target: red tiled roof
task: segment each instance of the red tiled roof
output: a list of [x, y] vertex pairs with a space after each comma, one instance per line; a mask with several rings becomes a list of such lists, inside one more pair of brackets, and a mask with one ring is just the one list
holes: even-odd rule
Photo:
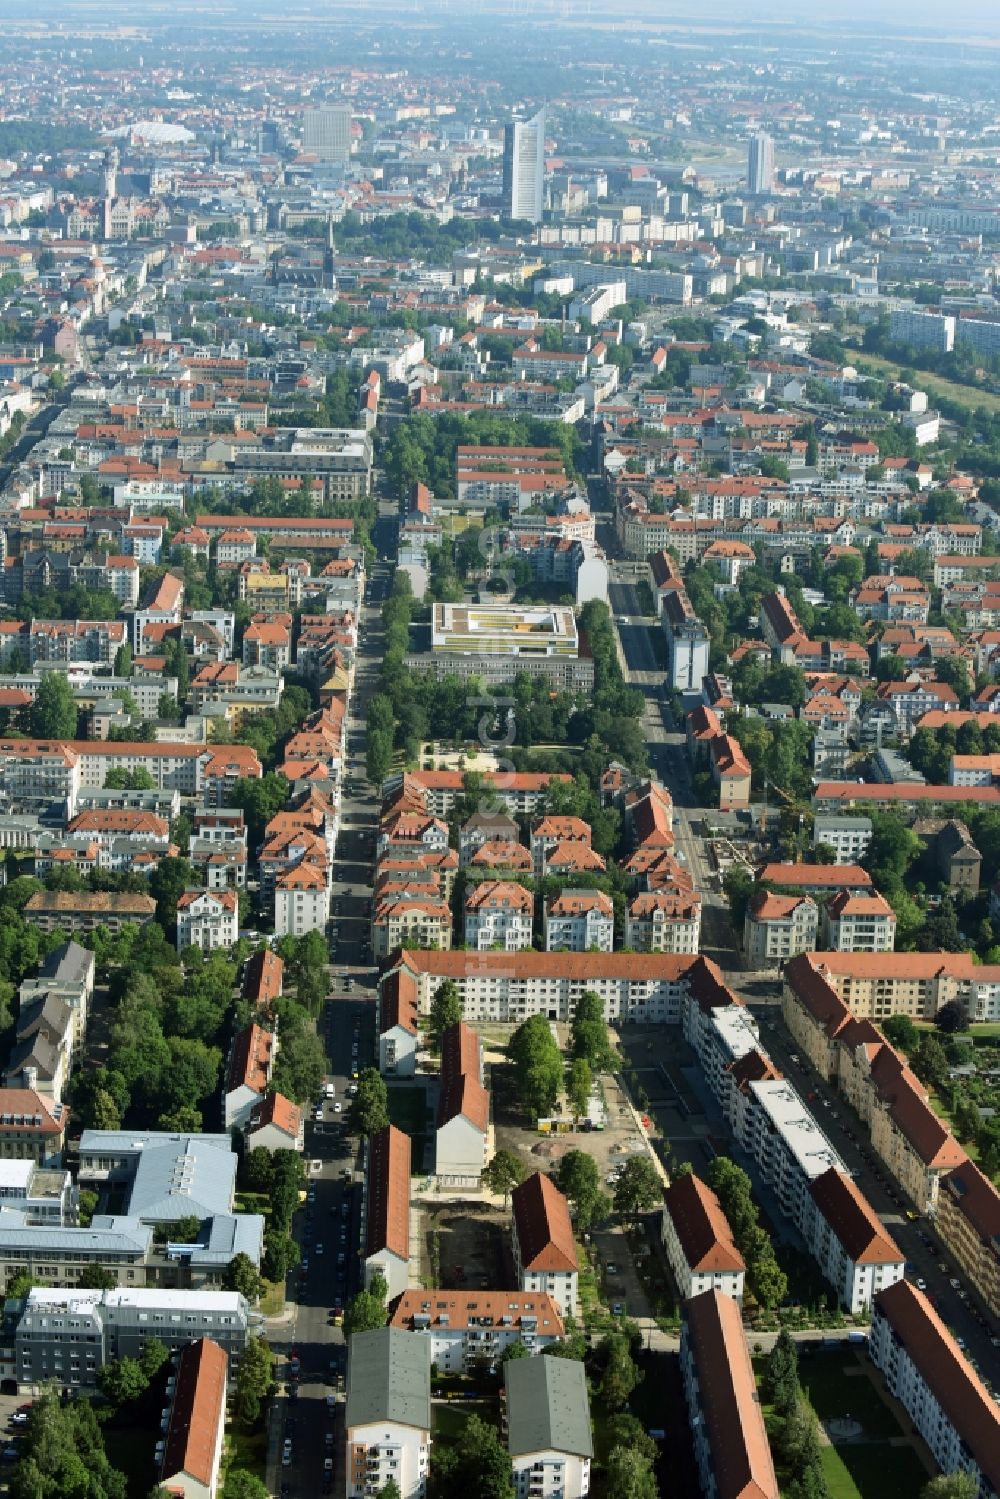
[[716, 1194], [692, 1172], [676, 1179], [665, 1192], [665, 1203], [686, 1260], [691, 1270], [716, 1272], [725, 1271], [736, 1272], [745, 1270], [745, 1263], [734, 1241], [731, 1228]]
[[903, 1256], [871, 1206], [850, 1177], [844, 1173], [831, 1168], [810, 1183], [809, 1191], [825, 1220], [851, 1260], [861, 1264], [883, 1264], [903, 1261]]
[[183, 1473], [207, 1489], [213, 1481], [215, 1456], [219, 1446], [220, 1429], [225, 1423], [227, 1358], [223, 1349], [212, 1340], [205, 1338], [186, 1345], [180, 1352], [160, 1478], [165, 1482]]
[[512, 1194], [513, 1219], [523, 1268], [544, 1271], [576, 1271], [579, 1267], [566, 1198], [548, 1176], [536, 1172], [515, 1188]]
[[389, 1124], [371, 1138], [368, 1180], [368, 1213], [366, 1251], [368, 1256], [387, 1250], [401, 1260], [409, 1260], [409, 1225], [411, 1146], [410, 1137]]

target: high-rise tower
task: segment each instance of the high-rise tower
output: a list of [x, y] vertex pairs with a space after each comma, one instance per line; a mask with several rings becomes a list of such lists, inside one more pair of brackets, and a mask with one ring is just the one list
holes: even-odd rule
[[774, 179], [774, 157], [773, 142], [770, 136], [763, 132], [758, 132], [750, 138], [748, 153], [747, 188], [750, 194], [758, 196], [768, 195], [773, 189]]
[[545, 156], [545, 111], [541, 109], [528, 121], [513, 121], [505, 127], [503, 166], [503, 210], [506, 218], [537, 223], [542, 220]]

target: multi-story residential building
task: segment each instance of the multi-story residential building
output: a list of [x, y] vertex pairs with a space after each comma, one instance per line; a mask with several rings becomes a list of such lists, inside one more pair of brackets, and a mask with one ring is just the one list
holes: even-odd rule
[[968, 1160], [965, 1151], [930, 1106], [925, 1088], [869, 1020], [856, 1017], [832, 987], [824, 970], [808, 955], [802, 955], [786, 967], [782, 1013], [794, 1038], [825, 1078], [838, 1087], [869, 1129], [874, 1150], [921, 1211], [936, 1212], [941, 1179]]
[[363, 1264], [365, 1285], [369, 1285], [376, 1271], [381, 1272], [387, 1282], [389, 1301], [407, 1288], [409, 1280], [410, 1236], [410, 1175], [411, 1143], [409, 1137], [390, 1124], [370, 1138], [368, 1166], [365, 1186], [366, 1202], [366, 1238]]
[[476, 1187], [489, 1156], [489, 1125], [490, 1095], [483, 1085], [482, 1053], [478, 1035], [462, 1021], [444, 1032], [441, 1041], [441, 1063], [440, 1088], [436, 1119], [435, 1156], [435, 1173], [439, 1181]]
[[68, 1172], [59, 1167], [43, 1167], [30, 1160], [1, 1159], [0, 1164], [0, 1207], [17, 1211], [26, 1223], [54, 1227], [75, 1226], [78, 1220], [79, 1195]]
[[587, 849], [591, 849], [592, 837], [591, 828], [585, 821], [574, 816], [548, 816], [543, 818], [531, 828], [530, 848], [535, 876], [540, 876], [544, 873], [548, 857], [555, 850], [569, 844], [574, 844]]
[[863, 892], [873, 890], [871, 875], [859, 866], [845, 865], [815, 865], [796, 862], [792, 863], [766, 863], [757, 872], [757, 877], [760, 882], [782, 889], [801, 891], [807, 894], [825, 896], [840, 889]]
[[379, 1070], [383, 1075], [405, 1077], [414, 1075], [416, 1068], [416, 1054], [419, 1031], [417, 1015], [417, 985], [413, 975], [403, 968], [395, 968], [380, 985], [378, 996], [378, 1022]]
[[277, 1038], [274, 1032], [252, 1023], [236, 1033], [230, 1048], [223, 1091], [223, 1124], [226, 1129], [244, 1126], [254, 1107], [266, 1094], [277, 1051]]
[[943, 1473], [969, 1472], [978, 1485], [979, 1499], [995, 1499], [1000, 1492], [1000, 1413], [979, 1375], [974, 1371], [945, 1324], [922, 1292], [905, 1280], [881, 1292], [875, 1302], [868, 1351], [892, 1395], [901, 1402]]
[[739, 1305], [733, 1298], [716, 1289], [692, 1297], [685, 1305], [681, 1336], [680, 1366], [701, 1489], [707, 1499], [779, 1499], [779, 1491]]
[[463, 1002], [463, 1012], [468, 1022], [519, 1023], [535, 1013], [563, 1023], [571, 1020], [579, 996], [588, 990], [600, 995], [609, 1024], [625, 1021], [652, 1024], [678, 1024], [689, 982], [700, 973], [721, 984], [716, 967], [701, 956], [648, 953], [546, 953], [531, 951], [516, 953], [469, 953], [409, 949], [401, 954], [399, 962], [417, 981], [419, 1011], [428, 1012], [434, 991], [448, 978], [456, 983]]
[[784, 1078], [749, 1082], [743, 1091], [746, 1101], [745, 1111], [736, 1119], [736, 1133], [739, 1143], [752, 1157], [763, 1181], [773, 1189], [783, 1212], [800, 1228], [806, 1220], [810, 1183], [830, 1169], [845, 1171], [844, 1163], [795, 1089]]
[[918, 1020], [931, 1020], [946, 1003], [956, 1000], [966, 1006], [971, 1020], [989, 1019], [993, 993], [1000, 975], [994, 965], [974, 966], [968, 953], [852, 953], [829, 951], [816, 952], [811, 965], [859, 1019], [884, 1020], [896, 1013]]
[[549, 898], [545, 905], [544, 922], [545, 950], [549, 952], [564, 950], [576, 952], [598, 951], [608, 953], [612, 952], [614, 933], [614, 908], [610, 897], [601, 890], [567, 889]]
[[404, 892], [379, 898], [374, 907], [372, 918], [372, 953], [374, 958], [384, 958], [399, 948], [435, 946], [443, 951], [451, 947], [452, 919], [450, 906], [443, 897]]
[[486, 880], [467, 887], [464, 904], [464, 937], [466, 947], [482, 952], [495, 948], [507, 951], [520, 951], [531, 947], [533, 920], [533, 895], [521, 885], [508, 881]]
[[27, 1160], [49, 1167], [60, 1165], [64, 1148], [69, 1112], [66, 1106], [40, 1094], [36, 1089], [0, 1087], [0, 1160]]
[[517, 842], [519, 838], [518, 825], [514, 819], [505, 814], [490, 812], [474, 813], [463, 825], [459, 835], [459, 857], [460, 867], [465, 868], [471, 861], [476, 852], [485, 844], [497, 841]]
[[819, 917], [817, 905], [809, 896], [782, 895], [762, 888], [756, 892], [747, 907], [744, 930], [744, 946], [747, 961], [751, 968], [781, 967], [790, 957], [815, 948]]
[[856, 864], [864, 856], [872, 836], [872, 820], [866, 816], [843, 816], [835, 814], [820, 814], [815, 817], [813, 831], [813, 849], [823, 845], [834, 850], [836, 864]]
[[512, 1461], [515, 1499], [585, 1499], [590, 1491], [590, 1471], [594, 1453], [586, 1375], [582, 1361], [541, 1357], [505, 1361], [504, 1366], [504, 1427], [508, 1452]]
[[227, 1392], [227, 1354], [214, 1340], [204, 1337], [181, 1348], [177, 1361], [174, 1387], [160, 1465], [160, 1485], [185, 1499], [215, 1499], [218, 1494], [225, 1429]]
[[253, 1107], [245, 1125], [245, 1139], [247, 1152], [260, 1147], [272, 1151], [280, 1149], [302, 1151], [304, 1147], [304, 1118], [302, 1109], [279, 1092], [273, 1091], [265, 1094]]
[[169, 1290], [165, 1289], [65, 1290], [35, 1287], [28, 1292], [15, 1329], [15, 1367], [19, 1391], [34, 1391], [50, 1381], [65, 1387], [86, 1389], [95, 1385], [98, 1372], [108, 1362], [126, 1357], [139, 1359], [148, 1340], [157, 1338], [173, 1353], [207, 1335], [223, 1349], [234, 1368], [252, 1329], [258, 1325], [243, 1296], [236, 1292]]
[[[382, 790], [388, 798], [402, 793], [419, 800], [422, 810], [432, 817], [446, 819], [464, 793], [464, 778], [462, 772], [443, 770], [406, 772], [387, 778]], [[539, 812], [553, 782], [567, 782], [572, 778], [563, 773], [533, 772], [484, 772], [482, 776], [483, 793], [500, 803], [510, 816], [534, 816]], [[447, 847], [447, 828], [445, 828], [445, 847]]]
[[890, 313], [889, 332], [892, 342], [948, 354], [954, 349], [956, 322], [955, 316], [922, 310], [915, 307], [894, 308]]
[[811, 1208], [806, 1203], [803, 1236], [827, 1281], [835, 1288], [840, 1304], [854, 1315], [868, 1310], [879, 1291], [903, 1278], [905, 1267], [903, 1256], [871, 1206], [846, 1172], [832, 1168], [811, 1182], [809, 1189]]
[[30, 897], [24, 908], [26, 918], [42, 932], [65, 931], [92, 931], [101, 926], [116, 935], [126, 924], [145, 926], [155, 918], [156, 902], [151, 896], [126, 893], [78, 891], [38, 891]]
[[515, 1188], [512, 1194], [512, 1245], [517, 1283], [523, 1291], [549, 1293], [563, 1315], [578, 1315], [578, 1261], [567, 1201], [550, 1177], [536, 1172]]
[[822, 920], [823, 931], [822, 938], [827, 949], [844, 952], [881, 953], [893, 951], [896, 927], [896, 914], [884, 897], [877, 893], [861, 894], [839, 890], [824, 906]]
[[300, 937], [313, 930], [324, 932], [329, 919], [330, 901], [330, 873], [328, 864], [304, 858], [298, 865], [283, 870], [275, 877], [273, 894], [275, 932], [277, 936], [288, 935]]
[[661, 1229], [663, 1248], [681, 1299], [685, 1301], [707, 1290], [716, 1289], [740, 1301], [744, 1295], [745, 1263], [735, 1243], [730, 1226], [716, 1194], [693, 1173], [677, 1177], [666, 1190]]
[[935, 1228], [944, 1245], [963, 1271], [994, 1317], [1000, 1317], [1000, 1192], [972, 1161], [968, 1160], [942, 1177], [938, 1193]]
[[[373, 447], [372, 435], [362, 430], [313, 428], [309, 429], [280, 429], [267, 446], [257, 445], [236, 453], [233, 462], [235, 473], [249, 479], [263, 477], [310, 479], [326, 503], [362, 500], [370, 494]], [[294, 535], [302, 530], [303, 523], [299, 518], [280, 517], [274, 530], [281, 536]], [[216, 517], [198, 516], [200, 526], [214, 534]], [[328, 520], [325, 533], [317, 526], [311, 535], [331, 534]], [[248, 529], [261, 530], [247, 525], [248, 518], [242, 516], [239, 523]]]
[[34, 977], [23, 980], [19, 988], [19, 1002], [22, 1011], [41, 996], [55, 996], [64, 1002], [72, 1012], [72, 1052], [77, 1055], [84, 1042], [94, 985], [96, 967], [94, 954], [75, 942], [71, 941], [60, 945], [51, 951]]
[[393, 1479], [402, 1499], [423, 1499], [429, 1465], [431, 1416], [430, 1378], [431, 1346], [429, 1338], [391, 1326], [354, 1334], [349, 1343], [345, 1429], [346, 1499], [364, 1499], [380, 1492]]
[[233, 947], [239, 938], [239, 910], [237, 893], [233, 891], [187, 890], [181, 895], [177, 905], [177, 949], [180, 953], [193, 945], [206, 952]]
[[403, 1292], [393, 1307], [389, 1325], [400, 1330], [423, 1334], [430, 1343], [432, 1362], [442, 1374], [464, 1374], [483, 1364], [499, 1364], [506, 1350], [520, 1341], [531, 1354], [539, 1353], [564, 1335], [565, 1327], [556, 1305], [547, 1293], [527, 1294], [516, 1291], [460, 1291], [410, 1289]]
[[691, 955], [699, 952], [702, 909], [701, 899], [696, 893], [669, 889], [642, 891], [633, 898], [627, 909], [623, 947], [639, 952]]

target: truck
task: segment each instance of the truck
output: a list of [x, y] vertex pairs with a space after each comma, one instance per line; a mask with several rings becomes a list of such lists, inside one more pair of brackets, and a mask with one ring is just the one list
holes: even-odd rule
[[326, 1081], [324, 1084], [324, 1097], [329, 1099], [335, 1097], [336, 1093], [335, 1084], [331, 1081]]

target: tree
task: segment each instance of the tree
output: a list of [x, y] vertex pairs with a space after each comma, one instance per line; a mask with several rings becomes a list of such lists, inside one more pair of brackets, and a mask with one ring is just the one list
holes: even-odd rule
[[603, 1002], [599, 996], [591, 991], [585, 991], [577, 1002], [571, 1028], [571, 1045], [574, 1058], [586, 1060], [594, 1072], [604, 1070], [612, 1063], [614, 1053], [609, 1040]]
[[273, 1223], [265, 1232], [263, 1242], [262, 1271], [265, 1277], [273, 1283], [282, 1283], [300, 1262], [301, 1253], [298, 1244], [290, 1233], [275, 1225]]
[[432, 1458], [430, 1494], [436, 1499], [450, 1499], [457, 1495], [475, 1495], [477, 1499], [513, 1499], [514, 1489], [512, 1462], [497, 1430], [474, 1414], [466, 1422], [456, 1442], [449, 1446], [442, 1444], [435, 1446]]
[[593, 1084], [593, 1076], [590, 1064], [583, 1056], [572, 1061], [567, 1088], [567, 1096], [572, 1112], [576, 1118], [585, 1118], [588, 1112], [589, 1102]]
[[140, 1365], [148, 1383], [153, 1381], [170, 1358], [170, 1352], [166, 1345], [159, 1339], [154, 1337], [145, 1342], [140, 1358]]
[[384, 1276], [377, 1270], [373, 1275], [368, 1287], [358, 1292], [348, 1304], [344, 1316], [344, 1336], [348, 1339], [356, 1333], [378, 1329], [385, 1326], [387, 1311], [387, 1302], [388, 1288]]
[[241, 1293], [249, 1303], [256, 1303], [263, 1291], [262, 1278], [248, 1255], [240, 1251], [229, 1262], [223, 1275], [223, 1288], [228, 1291]]
[[651, 1161], [645, 1155], [629, 1157], [623, 1166], [614, 1190], [614, 1208], [625, 1220], [633, 1220], [643, 1212], [649, 1211], [662, 1201], [663, 1192], [661, 1180]]
[[603, 1366], [601, 1389], [605, 1404], [610, 1411], [624, 1410], [632, 1393], [642, 1376], [631, 1356], [628, 1338], [621, 1332], [606, 1334], [597, 1350]]
[[145, 1393], [149, 1382], [139, 1361], [128, 1357], [108, 1362], [98, 1371], [97, 1382], [102, 1393], [113, 1403], [119, 1406], [138, 1399]]
[[351, 1103], [348, 1115], [349, 1128], [358, 1135], [369, 1136], [384, 1128], [389, 1123], [388, 1102], [388, 1091], [384, 1080], [376, 1068], [365, 1068], [358, 1078], [357, 1091]]
[[905, 1015], [892, 1015], [882, 1025], [883, 1032], [887, 1040], [895, 1047], [910, 1055], [916, 1050], [920, 1040], [920, 1032], [910, 1017]]
[[979, 1483], [973, 1474], [966, 1472], [955, 1472], [957, 1473], [939, 1475], [928, 1481], [921, 1490], [920, 1499], [976, 1499], [979, 1492]]
[[269, 1490], [261, 1479], [246, 1469], [233, 1468], [228, 1471], [222, 1493], [222, 1499], [269, 1499]]
[[8, 1299], [17, 1300], [25, 1298], [35, 1285], [35, 1279], [27, 1272], [22, 1271], [15, 1275], [8, 1283], [5, 1294]]
[[659, 1499], [659, 1490], [649, 1457], [634, 1447], [619, 1446], [612, 1447], [607, 1460], [604, 1491], [607, 1499]]
[[602, 1191], [600, 1173], [597, 1163], [588, 1153], [578, 1150], [571, 1150], [562, 1158], [559, 1168], [559, 1186], [574, 1208], [577, 1226], [582, 1230], [589, 1228], [592, 1223], [602, 1221], [610, 1211], [611, 1203], [607, 1195]]
[[521, 1338], [517, 1338], [507, 1345], [501, 1355], [500, 1363], [504, 1363], [530, 1357], [533, 1355]]
[[249, 1338], [240, 1357], [236, 1380], [235, 1414], [248, 1427], [255, 1425], [258, 1420], [263, 1402], [269, 1392], [272, 1380], [273, 1356], [267, 1342], [261, 1338]]
[[86, 1265], [81, 1272], [77, 1282], [78, 1287], [82, 1289], [111, 1290], [118, 1286], [118, 1281], [114, 1272], [99, 1263], [94, 1262]]
[[934, 1018], [936, 1028], [941, 1032], [948, 1035], [954, 1034], [968, 1029], [968, 1019], [965, 1007], [959, 1000], [949, 1000], [939, 1008]]
[[784, 1416], [793, 1406], [798, 1390], [798, 1355], [796, 1347], [787, 1329], [782, 1330], [765, 1362], [762, 1378], [762, 1385], [765, 1398]]
[[504, 1206], [507, 1207], [511, 1191], [524, 1180], [526, 1174], [525, 1169], [520, 1159], [515, 1153], [505, 1149], [499, 1149], [482, 1172], [482, 1181], [488, 1190], [504, 1197]]
[[453, 980], [446, 980], [435, 990], [431, 1005], [428, 1031], [432, 1046], [435, 1051], [440, 1051], [443, 1033], [462, 1020], [462, 1004], [459, 989]]
[[533, 1015], [515, 1031], [508, 1045], [508, 1056], [513, 1065], [516, 1089], [523, 1109], [533, 1117], [545, 1117], [551, 1114], [559, 1096], [563, 1079], [563, 1066], [561, 1053], [549, 1027], [548, 1021], [541, 1015]]
[[647, 1433], [639, 1419], [630, 1412], [625, 1411], [615, 1415], [609, 1423], [609, 1438], [611, 1447], [619, 1446], [633, 1448], [642, 1454], [651, 1464], [655, 1464], [658, 1454], [657, 1442]]
[[77, 722], [77, 708], [67, 677], [61, 672], [52, 670], [43, 673], [30, 713], [31, 734], [37, 739], [71, 740], [76, 738]]
[[391, 1477], [380, 1490], [377, 1499], [401, 1499], [399, 1487]]

